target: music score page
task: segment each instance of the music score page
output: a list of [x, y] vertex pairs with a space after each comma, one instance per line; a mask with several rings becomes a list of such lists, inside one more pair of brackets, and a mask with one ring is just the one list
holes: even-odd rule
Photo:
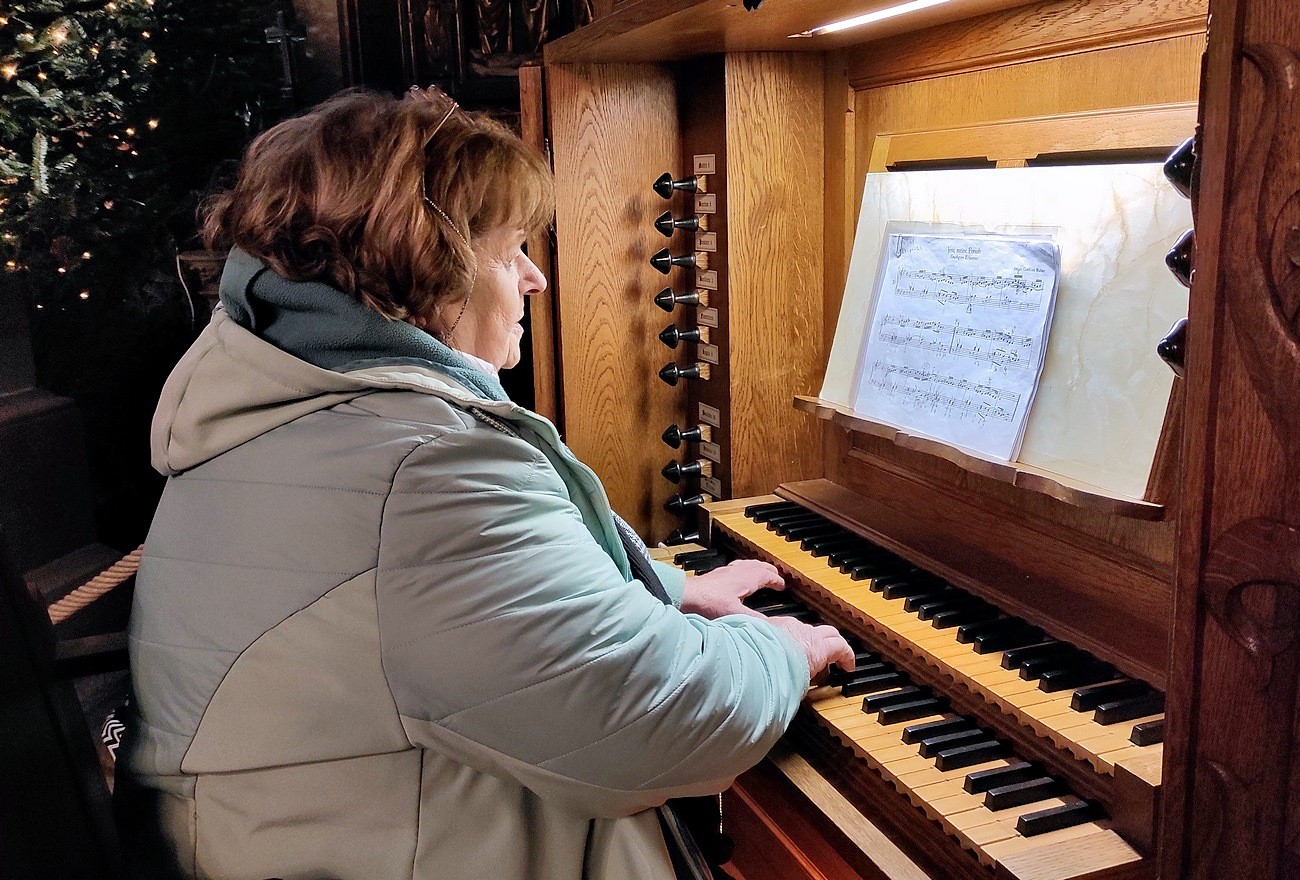
[[858, 369], [854, 409], [867, 418], [930, 437], [997, 460], [1012, 462], [1017, 456], [1042, 368], [1057, 288], [1060, 257], [1054, 238], [1044, 235], [997, 235], [951, 232], [890, 232], [887, 236], [869, 328]]

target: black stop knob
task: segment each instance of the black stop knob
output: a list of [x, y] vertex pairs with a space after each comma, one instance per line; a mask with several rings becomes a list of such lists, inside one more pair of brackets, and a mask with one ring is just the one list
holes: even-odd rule
[[655, 228], [666, 237], [671, 237], [677, 229], [694, 233], [700, 229], [700, 222], [698, 216], [687, 216], [680, 218], [674, 218], [670, 212], [664, 211], [654, 222]]
[[665, 543], [670, 546], [694, 543], [699, 543], [701, 537], [699, 531], [693, 531], [687, 532], [682, 529], [674, 529], [667, 537]]
[[671, 312], [677, 304], [699, 305], [700, 295], [698, 291], [688, 293], [676, 294], [670, 287], [666, 287], [654, 296], [654, 303], [665, 311]]
[[693, 193], [697, 191], [699, 182], [698, 178], [692, 176], [678, 180], [673, 179], [671, 173], [665, 172], [653, 184], [654, 191], [664, 199], [671, 198], [674, 191], [680, 191]]
[[698, 426], [682, 430], [674, 423], [666, 429], [661, 436], [663, 442], [673, 448], [680, 448], [684, 441], [697, 441], [702, 440], [703, 436], [702, 426]]
[[1189, 229], [1178, 240], [1165, 257], [1165, 263], [1180, 283], [1189, 288], [1191, 287], [1195, 246], [1195, 229]]
[[674, 363], [668, 363], [658, 373], [660, 379], [670, 386], [676, 386], [681, 379], [698, 379], [700, 375], [700, 364], [694, 364], [684, 368], [680, 368]]
[[666, 510], [677, 515], [683, 515], [691, 509], [704, 503], [706, 499], [701, 493], [686, 497], [679, 494], [671, 497], [664, 505]]
[[1185, 377], [1186, 355], [1186, 331], [1188, 319], [1182, 318], [1174, 323], [1169, 332], [1160, 342], [1157, 346], [1157, 354], [1173, 371], [1179, 377]]
[[691, 341], [698, 342], [701, 337], [701, 330], [697, 328], [683, 330], [674, 325], [670, 325], [658, 334], [659, 340], [672, 349], [676, 349], [681, 341]]
[[1193, 136], [1184, 141], [1168, 158], [1165, 162], [1163, 168], [1164, 175], [1177, 191], [1188, 198], [1192, 198], [1193, 183], [1196, 165], [1196, 138]]
[[676, 256], [672, 256], [666, 247], [651, 257], [649, 262], [652, 266], [663, 274], [668, 274], [672, 267], [695, 268], [697, 264], [697, 255], [693, 252]]
[[680, 464], [675, 461], [669, 462], [661, 471], [661, 475], [672, 482], [677, 483], [685, 476], [697, 475], [701, 473], [704, 466], [704, 460], [698, 460]]

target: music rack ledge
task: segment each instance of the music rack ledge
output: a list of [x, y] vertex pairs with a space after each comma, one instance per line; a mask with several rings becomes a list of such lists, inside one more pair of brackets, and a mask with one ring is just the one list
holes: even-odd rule
[[870, 420], [838, 404], [813, 396], [795, 395], [793, 403], [795, 409], [833, 423], [847, 430], [889, 440], [903, 448], [939, 458], [970, 472], [1024, 489], [1046, 495], [1069, 505], [1110, 515], [1158, 522], [1166, 517], [1165, 505], [1144, 500], [1111, 494], [1097, 487], [1084, 484], [1067, 482], [1060, 476], [1026, 464], [995, 462], [972, 455], [946, 443], [922, 436], [910, 434], [901, 429]]

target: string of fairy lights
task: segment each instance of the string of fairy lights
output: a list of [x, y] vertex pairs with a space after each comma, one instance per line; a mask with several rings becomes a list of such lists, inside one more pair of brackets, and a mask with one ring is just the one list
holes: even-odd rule
[[47, 281], [31, 284], [37, 309], [44, 309], [48, 298], [67, 308], [57, 290], [71, 290], [81, 302], [93, 296], [93, 263], [98, 252], [94, 241], [106, 242], [124, 203], [138, 203], [130, 194], [137, 182], [143, 140], [159, 128], [160, 120], [141, 111], [157, 58], [151, 44], [155, 31], [166, 29], [153, 9], [155, 0], [102, 0], [87, 2], [0, 2], [0, 188], [0, 255], [7, 273], [40, 273]]

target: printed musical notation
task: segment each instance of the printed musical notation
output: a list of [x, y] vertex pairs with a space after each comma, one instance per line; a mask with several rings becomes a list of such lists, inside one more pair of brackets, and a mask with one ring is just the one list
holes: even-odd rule
[[1047, 237], [890, 232], [860, 368], [855, 408], [864, 415], [1008, 461], [1016, 455], [1044, 357], [1046, 334], [1055, 300], [1059, 259], [1054, 243]]

